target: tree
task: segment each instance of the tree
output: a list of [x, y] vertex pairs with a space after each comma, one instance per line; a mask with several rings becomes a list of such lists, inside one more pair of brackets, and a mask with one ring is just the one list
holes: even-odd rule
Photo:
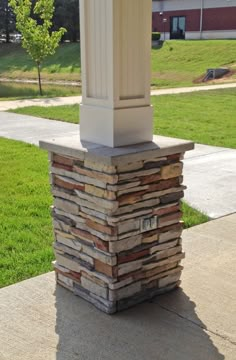
[[6, 42], [9, 43], [10, 41], [10, 32], [16, 31], [15, 30], [15, 16], [10, 6], [9, 5], [9, 1], [7, 0], [0, 0], [0, 32], [6, 35]]
[[52, 20], [54, 12], [54, 0], [37, 0], [32, 7], [32, 0], [10, 0], [10, 4], [13, 9], [16, 16], [16, 26], [22, 36], [22, 45], [36, 63], [38, 72], [38, 82], [40, 95], [42, 95], [41, 72], [41, 66], [46, 57], [54, 54], [56, 49], [59, 45], [59, 43], [66, 30], [65, 28], [61, 28], [57, 31], [51, 31], [52, 25]]
[[55, 29], [56, 29], [61, 26], [66, 27], [67, 31], [67, 33], [63, 38], [62, 40], [69, 40], [72, 42], [76, 42], [80, 37], [80, 33], [79, 28], [80, 30], [79, 21], [79, 0], [55, 0], [55, 6], [54, 21], [53, 21]]

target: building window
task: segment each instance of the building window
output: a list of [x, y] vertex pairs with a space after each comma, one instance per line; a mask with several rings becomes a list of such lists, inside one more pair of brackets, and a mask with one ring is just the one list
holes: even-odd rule
[[186, 17], [184, 16], [172, 16], [170, 20], [170, 39], [185, 39], [186, 21]]

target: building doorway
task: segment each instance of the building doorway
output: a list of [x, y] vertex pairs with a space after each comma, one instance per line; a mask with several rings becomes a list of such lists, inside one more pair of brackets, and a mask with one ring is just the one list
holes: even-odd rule
[[184, 16], [174, 16], [170, 18], [170, 39], [185, 39], [186, 21], [186, 17]]

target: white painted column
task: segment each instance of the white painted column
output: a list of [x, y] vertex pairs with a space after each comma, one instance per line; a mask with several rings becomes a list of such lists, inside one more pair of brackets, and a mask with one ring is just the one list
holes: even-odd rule
[[153, 114], [150, 102], [151, 56], [151, 30], [152, 0], [80, 0], [81, 32], [82, 91], [82, 103], [80, 107], [80, 139], [108, 146], [114, 147], [152, 141], [153, 131]]

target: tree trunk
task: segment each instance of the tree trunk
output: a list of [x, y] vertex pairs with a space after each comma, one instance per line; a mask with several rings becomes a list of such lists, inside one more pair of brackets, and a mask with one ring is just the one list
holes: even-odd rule
[[9, 5], [7, 0], [6, 5], [6, 7], [5, 12], [6, 10], [5, 17], [5, 29], [6, 39], [6, 43], [9, 43], [10, 41], [9, 23]]
[[77, 40], [77, 33], [76, 29], [73, 29], [72, 37], [72, 41], [75, 43]]
[[41, 78], [41, 74], [40, 63], [37, 63], [38, 75], [38, 79], [39, 91], [41, 97], [43, 94], [42, 89]]

